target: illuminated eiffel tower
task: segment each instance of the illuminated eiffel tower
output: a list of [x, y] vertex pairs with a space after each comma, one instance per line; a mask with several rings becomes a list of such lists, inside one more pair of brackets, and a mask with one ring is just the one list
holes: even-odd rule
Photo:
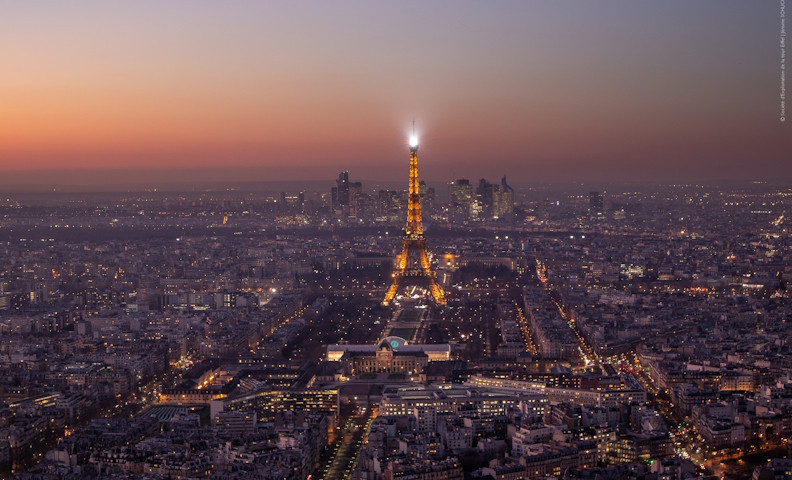
[[410, 138], [410, 165], [408, 209], [402, 252], [398, 255], [393, 275], [393, 281], [384, 298], [383, 303], [388, 304], [394, 299], [399, 288], [411, 284], [416, 284], [427, 287], [436, 303], [444, 306], [446, 302], [444, 290], [437, 284], [434, 271], [432, 271], [426, 248], [426, 243], [423, 233], [417, 159], [418, 142], [414, 132]]

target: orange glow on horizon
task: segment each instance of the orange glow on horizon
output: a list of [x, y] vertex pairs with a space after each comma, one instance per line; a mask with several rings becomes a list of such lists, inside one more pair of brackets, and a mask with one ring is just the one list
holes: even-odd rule
[[492, 177], [508, 174], [513, 181], [553, 179], [619, 180], [681, 177], [712, 178], [713, 174], [741, 178], [756, 170], [780, 177], [792, 175], [787, 157], [792, 137], [778, 118], [778, 57], [766, 38], [775, 43], [777, 12], [767, 7], [720, 9], [717, 2], [647, 3], [626, 8], [620, 2], [516, 3], [500, 10], [473, 3], [456, 8], [450, 22], [448, 9], [430, 1], [422, 4], [337, 2], [312, 6], [248, 2], [229, 8], [201, 0], [182, 6], [150, 1], [115, 3], [89, 0], [75, 4], [9, 4], [0, 20], [0, 55], [4, 60], [0, 86], [0, 172], [117, 169], [226, 169], [233, 166], [260, 168], [257, 179], [325, 179], [347, 168], [359, 179], [403, 180], [403, 159], [413, 118], [419, 125], [423, 180]]

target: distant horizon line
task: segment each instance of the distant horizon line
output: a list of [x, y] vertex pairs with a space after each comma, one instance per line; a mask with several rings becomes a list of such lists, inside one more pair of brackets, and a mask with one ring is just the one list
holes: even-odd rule
[[[258, 189], [262, 186], [290, 184], [292, 188], [299, 189], [301, 184], [313, 186], [322, 183], [329, 189], [334, 184], [339, 172], [350, 171], [350, 180], [363, 182], [365, 188], [371, 184], [407, 187], [408, 170], [385, 164], [379, 169], [369, 164], [349, 163], [329, 163], [308, 168], [287, 164], [274, 167], [233, 165], [202, 167], [191, 167], [88, 168], [26, 169], [0, 170], [0, 191], [17, 193], [51, 191], [76, 192], [120, 192], [157, 190], [172, 191], [216, 190], [241, 187]], [[706, 176], [673, 168], [626, 172], [607, 166], [595, 170], [564, 169], [562, 164], [542, 169], [533, 164], [505, 166], [481, 165], [472, 167], [459, 165], [451, 169], [440, 169], [436, 165], [421, 172], [420, 179], [434, 185], [448, 184], [459, 179], [466, 179], [475, 185], [482, 178], [497, 184], [505, 174], [508, 183], [518, 186], [533, 186], [638, 185], [749, 185], [755, 181], [780, 186], [792, 184], [792, 177], [771, 176], [763, 171], [761, 176], [750, 177], [726, 168], [713, 175]]]
[[[0, 173], [0, 193], [82, 193], [183, 192], [245, 190], [263, 190], [277, 186], [295, 188], [302, 184], [310, 191], [318, 191], [317, 184], [325, 184], [329, 189], [335, 182], [335, 178], [272, 180], [191, 180], [187, 179], [156, 182], [139, 181], [117, 182], [96, 181], [79, 183], [71, 182], [9, 182]], [[507, 173], [507, 183], [519, 187], [588, 187], [593, 188], [631, 186], [649, 187], [698, 186], [714, 187], [721, 186], [742, 186], [747, 187], [764, 185], [792, 189], [792, 181], [785, 179], [742, 179], [676, 180], [583, 180], [563, 179], [547, 180], [537, 179], [531, 180], [509, 179]], [[367, 184], [395, 186], [404, 183], [405, 190], [408, 182], [394, 179], [354, 178], [352, 180]], [[471, 177], [461, 177], [453, 180], [426, 179], [425, 183], [433, 185], [447, 185], [456, 180], [463, 178], [469, 180], [474, 188], [480, 179]], [[482, 177], [492, 183], [500, 182], [500, 178]]]

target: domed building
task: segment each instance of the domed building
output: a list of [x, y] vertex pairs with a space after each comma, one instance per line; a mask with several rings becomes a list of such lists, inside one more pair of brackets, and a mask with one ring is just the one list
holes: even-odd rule
[[342, 362], [347, 372], [351, 375], [358, 375], [366, 373], [391, 373], [420, 374], [430, 361], [450, 360], [451, 346], [447, 344], [429, 345], [411, 345], [403, 338], [396, 336], [389, 336], [380, 340], [374, 345], [334, 345], [328, 346], [327, 355], [328, 360]]
[[404, 347], [407, 343], [405, 339], [398, 337], [386, 337], [379, 342], [373, 363], [371, 359], [363, 357], [353, 360], [351, 367], [353, 372], [365, 373], [372, 372], [403, 373], [421, 373], [428, 362], [428, 355], [422, 351], [405, 351]]

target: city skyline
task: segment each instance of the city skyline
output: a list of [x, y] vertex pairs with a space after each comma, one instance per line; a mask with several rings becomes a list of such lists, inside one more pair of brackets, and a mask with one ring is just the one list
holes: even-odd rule
[[792, 168], [786, 160], [792, 141], [786, 124], [779, 121], [779, 14], [776, 2], [672, 2], [638, 5], [615, 2], [548, 4], [407, 3], [387, 5], [284, 3], [267, 4], [241, 3], [232, 8], [198, 2], [186, 9], [152, 4], [119, 5], [79, 2], [66, 5], [27, 3], [7, 7], [0, 22], [0, 51], [9, 62], [0, 96], [4, 108], [0, 116], [0, 184], [92, 185], [114, 183], [300, 180], [331, 178], [339, 169], [355, 170], [360, 178], [392, 181], [403, 177], [399, 164], [413, 118], [422, 141], [422, 177], [429, 181], [508, 176], [514, 181], [688, 181], [790, 178]]
[[318, 2], [314, 1], [60, 2], [32, 0], [0, 6], [0, 316], [0, 480], [63, 480], [538, 480], [791, 480], [792, 463], [792, 167], [785, 107], [785, 0], [547, 1]]

